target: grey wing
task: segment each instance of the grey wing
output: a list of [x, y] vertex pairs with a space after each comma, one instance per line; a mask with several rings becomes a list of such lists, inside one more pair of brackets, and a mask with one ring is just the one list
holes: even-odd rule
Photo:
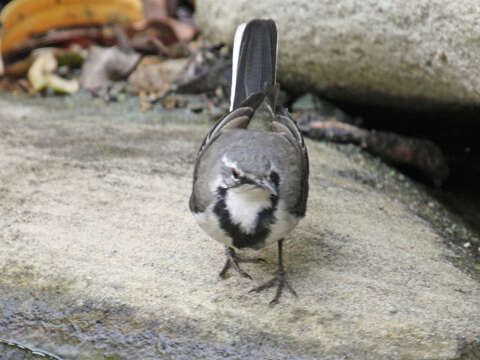
[[203, 212], [208, 204], [199, 201], [195, 195], [195, 186], [198, 179], [199, 162], [206, 151], [217, 138], [221, 136], [222, 130], [238, 128], [247, 128], [250, 121], [255, 111], [262, 102], [264, 100], [265, 94], [261, 92], [258, 92], [247, 98], [239, 107], [223, 116], [212, 129], [203, 140], [196, 157], [193, 179], [193, 189], [189, 204], [191, 212]]
[[301, 167], [301, 188], [300, 195], [297, 201], [290, 210], [299, 217], [303, 217], [305, 215], [308, 196], [309, 186], [308, 180], [309, 176], [309, 162], [307, 149], [305, 145], [303, 137], [295, 121], [291, 118], [286, 110], [283, 110], [282, 113], [277, 113], [275, 119], [272, 123], [272, 127], [273, 131], [285, 137], [294, 147], [298, 153]]
[[252, 95], [248, 98], [237, 108], [224, 115], [210, 131], [204, 139], [197, 154], [197, 162], [205, 150], [215, 139], [219, 135], [221, 130], [237, 128], [247, 128], [250, 121], [255, 111], [264, 99], [265, 93], [259, 92]]

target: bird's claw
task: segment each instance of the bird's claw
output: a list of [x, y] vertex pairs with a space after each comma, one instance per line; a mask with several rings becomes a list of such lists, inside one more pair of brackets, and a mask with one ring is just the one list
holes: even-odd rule
[[251, 263], [258, 263], [260, 262], [265, 263], [266, 261], [261, 258], [250, 258], [246, 257], [236, 254], [235, 250], [230, 247], [226, 249], [226, 257], [227, 259], [225, 264], [219, 275], [221, 278], [225, 278], [228, 270], [231, 267], [243, 277], [250, 279], [253, 279], [249, 274], [244, 271], [239, 267], [238, 263], [242, 262]]
[[283, 291], [285, 287], [296, 297], [299, 297], [295, 291], [291, 286], [286, 279], [286, 274], [284, 270], [280, 269], [275, 275], [274, 277], [261, 285], [250, 290], [249, 292], [260, 292], [268, 288], [273, 287], [277, 282], [277, 288], [276, 293], [274, 297], [270, 302], [270, 306], [274, 306], [278, 303]]

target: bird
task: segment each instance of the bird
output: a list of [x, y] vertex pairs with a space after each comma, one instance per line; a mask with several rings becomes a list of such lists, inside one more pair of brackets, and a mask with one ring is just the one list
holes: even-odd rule
[[[198, 151], [194, 167], [192, 191], [189, 203], [190, 210], [199, 225], [209, 236], [225, 245], [226, 262], [220, 273], [220, 277], [225, 278], [228, 270], [232, 268], [243, 277], [253, 279], [238, 265], [243, 262], [264, 262], [263, 258], [248, 258], [236, 252], [245, 248], [258, 250], [276, 242], [278, 247], [278, 270], [272, 279], [252, 289], [251, 292], [259, 292], [277, 285], [276, 292], [269, 305], [277, 305], [285, 287], [297, 298], [297, 294], [288, 281], [283, 262], [283, 240], [305, 215], [309, 188], [308, 180], [309, 172], [308, 152], [299, 128], [286, 109], [278, 104], [279, 85], [276, 81], [277, 43], [277, 25], [273, 19], [254, 19], [237, 27], [234, 39], [232, 67], [232, 79], [229, 112], [220, 118], [204, 139]], [[271, 124], [271, 131], [248, 130], [250, 120], [262, 109]]]

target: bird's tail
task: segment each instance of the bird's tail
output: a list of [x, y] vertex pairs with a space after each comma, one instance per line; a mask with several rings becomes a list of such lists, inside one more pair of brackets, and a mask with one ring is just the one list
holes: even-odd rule
[[230, 105], [230, 111], [234, 110], [247, 99], [250, 95], [260, 92], [264, 92], [266, 100], [272, 109], [274, 108], [275, 98], [277, 91], [275, 90], [276, 76], [277, 36], [277, 28], [275, 22], [272, 20], [255, 19], [246, 24], [242, 24], [237, 28], [234, 41], [232, 72], [232, 81]]

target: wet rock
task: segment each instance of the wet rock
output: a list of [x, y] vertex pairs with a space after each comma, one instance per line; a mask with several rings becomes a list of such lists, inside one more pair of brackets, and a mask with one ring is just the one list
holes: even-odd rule
[[295, 101], [292, 105], [292, 112], [313, 112], [321, 116], [325, 120], [330, 120], [334, 119], [340, 122], [359, 125], [363, 121], [359, 118], [353, 118], [347, 114], [341, 109], [330, 102], [320, 98], [314, 94], [310, 93], [306, 93], [299, 97]]
[[318, 109], [319, 98], [318, 97], [311, 93], [307, 93], [296, 99], [294, 103], [292, 105], [292, 111], [297, 112], [297, 111], [316, 110]]

